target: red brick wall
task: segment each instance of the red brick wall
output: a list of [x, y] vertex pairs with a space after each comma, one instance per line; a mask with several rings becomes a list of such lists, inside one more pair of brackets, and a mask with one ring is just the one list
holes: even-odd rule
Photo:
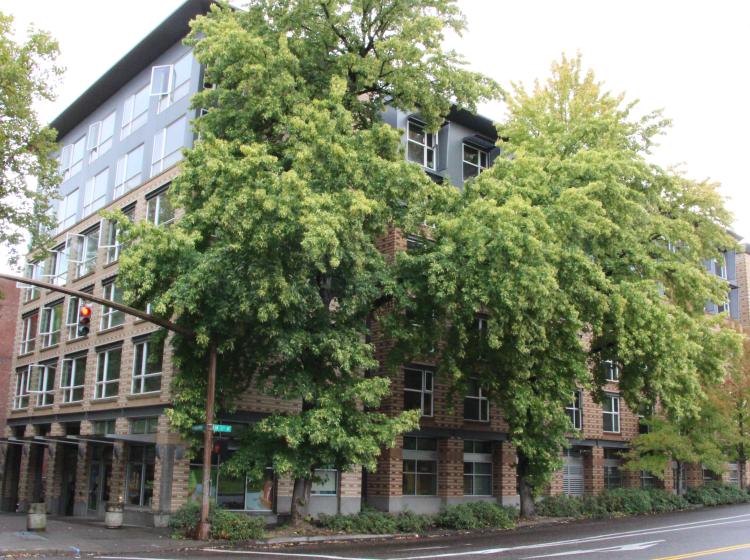
[[0, 301], [0, 434], [4, 434], [8, 401], [7, 397], [10, 391], [11, 367], [15, 343], [16, 323], [18, 319], [18, 311], [20, 291], [12, 281], [0, 279], [0, 292], [4, 296]]

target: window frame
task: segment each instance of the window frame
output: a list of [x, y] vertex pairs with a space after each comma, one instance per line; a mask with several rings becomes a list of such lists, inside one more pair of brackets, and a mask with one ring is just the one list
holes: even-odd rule
[[[602, 429], [604, 433], [621, 433], [621, 420], [620, 415], [621, 411], [620, 404], [620, 396], [616, 394], [607, 393], [604, 398], [606, 399], [602, 403]], [[611, 416], [612, 430], [606, 430], [606, 416]], [[610, 410], [606, 409], [605, 405], [608, 401]], [[612, 405], [617, 402], [616, 406]]]
[[[83, 195], [84, 199], [83, 204], [83, 217], [90, 215], [106, 205], [107, 201], [107, 195], [109, 180], [109, 166], [102, 170], [88, 179], [84, 185]], [[103, 175], [103, 192], [95, 197], [98, 188], [102, 186], [98, 182]]]
[[24, 366], [24, 367], [16, 369], [16, 382], [14, 388], [13, 398], [11, 404], [12, 410], [20, 410], [28, 408], [30, 404], [30, 366]]
[[[475, 440], [464, 440], [463, 467], [463, 481], [464, 485], [463, 496], [483, 496], [485, 497], [493, 495], [493, 479], [494, 469], [491, 442]], [[485, 482], [489, 481], [488, 487], [489, 493], [479, 493], [477, 490], [477, 479], [481, 479]], [[476, 465], [489, 465], [489, 473], [476, 472]], [[489, 452], [481, 451], [477, 450], [477, 443], [482, 444], [489, 443]], [[471, 491], [467, 493], [467, 480], [471, 481], [470, 482]], [[467, 465], [471, 465], [471, 472], [467, 472]]]
[[77, 187], [72, 190], [61, 199], [58, 206], [57, 227], [57, 232], [62, 231], [75, 224], [77, 216], [77, 212], [80, 194], [80, 188]]
[[[101, 220], [99, 224], [79, 234], [69, 234], [68, 242], [71, 237], [76, 240], [75, 257], [72, 261], [75, 265], [76, 279], [82, 278], [96, 269], [96, 265], [98, 258], [98, 252], [101, 234]], [[96, 240], [93, 246], [93, 254], [90, 254], [91, 247], [90, 247], [92, 239]]]
[[[183, 114], [155, 133], [152, 146], [152, 157], [150, 169], [150, 177], [154, 177], [183, 159], [182, 150], [187, 147], [184, 141], [187, 130], [187, 114]], [[166, 151], [170, 128], [178, 125], [179, 122], [182, 130], [182, 138], [177, 148], [168, 153]]]
[[[85, 384], [87, 361], [87, 355], [85, 354], [79, 356], [62, 358], [60, 384], [61, 396], [63, 404], [79, 402], [83, 401], [85, 394]], [[65, 384], [66, 372], [66, 364], [70, 364], [68, 372], [69, 376], [69, 382]], [[80, 372], [81, 375], [80, 384], [75, 384], [76, 378]], [[78, 371], [80, 361], [82, 361], [82, 372]], [[80, 398], [75, 398], [77, 391], [80, 391]]]
[[[433, 417], [434, 413], [434, 370], [417, 366], [409, 366], [403, 368], [404, 382], [404, 393], [420, 393], [420, 404], [421, 416], [428, 417]], [[418, 372], [421, 376], [421, 390], [406, 387], [406, 381], [407, 372]], [[429, 395], [429, 415], [425, 410], [426, 395]], [[412, 410], [406, 408], [406, 395], [404, 395], [404, 410]], [[429, 377], [429, 389], [427, 381]]]
[[[429, 170], [436, 171], [437, 167], [437, 157], [438, 133], [427, 132], [426, 126], [422, 123], [410, 118], [407, 121], [406, 138], [407, 142], [407, 161], [416, 163]], [[421, 161], [414, 160], [410, 156], [409, 148], [410, 144], [421, 147], [422, 155]], [[412, 127], [418, 128], [424, 136], [424, 143], [411, 138]], [[429, 164], [429, 157], [430, 153], [432, 157], [432, 165]]]
[[[148, 120], [148, 114], [150, 106], [150, 98], [149, 91], [150, 83], [147, 83], [125, 99], [123, 106], [123, 113], [120, 131], [120, 139], [122, 140], [145, 125]], [[134, 114], [136, 109], [136, 101], [142, 93], [145, 97], [145, 108], [137, 114]]]
[[[462, 146], [462, 181], [464, 182], [471, 178], [477, 177], [485, 170], [489, 167], [489, 152], [467, 143], [463, 141]], [[477, 151], [478, 164], [471, 162], [466, 159], [466, 149]], [[467, 165], [474, 167], [477, 170], [476, 174], [467, 176], [465, 172]], [[484, 156], [484, 165], [482, 165], [482, 159]]]
[[[134, 342], [133, 353], [133, 362], [131, 382], [131, 394], [144, 394], [159, 393], [162, 387], [163, 369], [163, 344], [159, 343], [158, 345], [161, 351], [161, 355], [159, 359], [160, 371], [156, 372], [148, 372], [149, 360], [149, 353], [153, 341], [149, 339]], [[158, 388], [147, 391], [145, 389], [147, 381], [158, 377], [159, 383]], [[139, 347], [142, 347], [140, 363], [138, 359], [139, 351]], [[137, 382], [139, 385], [139, 390], [135, 390]]]
[[[314, 470], [314, 475], [319, 478], [326, 478], [324, 482], [319, 482], [313, 481], [311, 487], [311, 496], [334, 497], [338, 496], [339, 480], [339, 474], [337, 469], [319, 468]], [[321, 487], [324, 487], [325, 483], [329, 482], [333, 478], [333, 491], [327, 490], [321, 490]], [[326, 473], [324, 477], [319, 473]], [[333, 473], [332, 478], [330, 473]]]
[[55, 382], [56, 366], [48, 363], [43, 363], [39, 364], [33, 364], [29, 366], [30, 370], [37, 369], [37, 380], [35, 393], [36, 395], [36, 407], [44, 407], [54, 405]]
[[34, 311], [24, 315], [22, 319], [21, 339], [19, 345], [19, 355], [29, 354], [35, 351], [36, 347], [37, 334], [39, 327], [40, 313], [38, 309], [34, 310]]
[[[62, 324], [62, 316], [63, 300], [58, 300], [44, 305], [41, 312], [39, 326], [40, 349], [44, 349], [52, 347], [60, 343]], [[56, 317], [57, 319], [57, 330], [54, 329]]]
[[[113, 109], [106, 117], [89, 125], [88, 134], [88, 139], [86, 149], [89, 154], [89, 162], [91, 163], [111, 149], [114, 137], [116, 116], [116, 109]], [[105, 123], [111, 118], [111, 131], [108, 137], [102, 138], [102, 133], [106, 134]], [[96, 133], [92, 132], [95, 127]]]
[[[110, 329], [121, 326], [125, 323], [125, 315], [123, 312], [102, 304], [100, 307], [101, 312], [100, 323], [100, 331], [104, 331]], [[122, 303], [122, 294], [121, 291], [119, 301], [117, 298], [118, 290], [115, 279], [102, 284], [102, 298], [117, 303]]]
[[[478, 395], [473, 395], [469, 393], [464, 395], [464, 404], [463, 419], [469, 421], [487, 423], [490, 421], [490, 410], [488, 397], [484, 395], [483, 389], [476, 379], [470, 379], [469, 382], [475, 384]], [[466, 401], [470, 399], [478, 401], [478, 406], [479, 418], [471, 418], [467, 417], [467, 412]], [[484, 411], [486, 417], [482, 418]]]
[[621, 376], [621, 368], [619, 363], [614, 360], [608, 359], [601, 362], [603, 371], [604, 379], [607, 382], [619, 383]]
[[[59, 172], [62, 177], [63, 182], [78, 174], [82, 169], [86, 151], [86, 143], [87, 135], [83, 134], [78, 139], [63, 147], [60, 154], [59, 163]], [[80, 157], [77, 155], [80, 151]], [[74, 157], [79, 158], [74, 160]]]
[[[104, 349], [97, 351], [97, 359], [94, 400], [98, 400], [116, 398], [119, 396], [119, 388], [122, 370], [122, 346], [117, 346]], [[116, 377], [110, 377], [109, 375], [115, 372], [110, 372], [110, 354], [119, 353], [119, 367], [116, 373]], [[114, 394], [107, 394], [109, 386], [115, 386]]]
[[[582, 406], [583, 398], [581, 389], [575, 389], [572, 403], [565, 408], [566, 412], [571, 420], [571, 424], [574, 430], [582, 430], [583, 427], [582, 422]], [[575, 420], [575, 419], [577, 419], [577, 424]]]
[[[143, 175], [143, 164], [145, 153], [145, 143], [141, 143], [118, 158], [115, 168], [115, 173], [113, 199], [118, 198], [134, 189], [141, 184]], [[131, 161], [131, 157], [135, 158], [136, 152], [140, 152], [140, 164], [134, 167], [136, 171], [131, 175], [127, 175]]]

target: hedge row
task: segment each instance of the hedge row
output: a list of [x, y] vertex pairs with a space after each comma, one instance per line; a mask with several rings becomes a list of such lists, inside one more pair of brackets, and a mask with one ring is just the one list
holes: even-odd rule
[[[235, 541], [255, 540], [264, 537], [265, 519], [261, 517], [232, 512], [211, 504], [209, 519], [211, 526], [210, 538], [217, 539]], [[182, 507], [170, 517], [170, 526], [173, 530], [173, 537], [179, 537], [192, 538], [200, 518], [200, 505], [192, 503]]]
[[688, 508], [692, 505], [701, 505], [710, 506], [750, 502], [750, 494], [734, 486], [718, 484], [689, 489], [685, 496], [678, 496], [665, 490], [619, 489], [608, 491], [598, 496], [575, 497], [567, 496], [546, 497], [537, 504], [537, 513], [542, 516], [559, 517], [604, 517], [669, 512]]
[[353, 515], [320, 516], [318, 525], [328, 529], [347, 533], [368, 534], [420, 533], [433, 528], [458, 529], [513, 528], [518, 514], [516, 509], [487, 502], [477, 502], [449, 506], [436, 515], [414, 513], [406, 511], [395, 515], [376, 511], [366, 511]]

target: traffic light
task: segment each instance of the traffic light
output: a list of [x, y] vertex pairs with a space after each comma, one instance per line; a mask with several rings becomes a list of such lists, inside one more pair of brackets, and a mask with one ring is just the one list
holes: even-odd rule
[[212, 453], [217, 455], [220, 463], [227, 461], [229, 457], [229, 450], [228, 445], [229, 441], [226, 439], [215, 439], [213, 442], [213, 446]]
[[84, 304], [79, 307], [78, 326], [77, 335], [80, 337], [85, 336], [89, 333], [90, 329], [90, 324], [92, 312], [91, 306], [87, 304]]

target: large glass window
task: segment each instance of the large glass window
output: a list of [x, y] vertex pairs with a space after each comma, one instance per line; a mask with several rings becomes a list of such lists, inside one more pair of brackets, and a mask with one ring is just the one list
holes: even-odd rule
[[604, 485], [605, 489], [610, 490], [622, 487], [621, 460], [619, 452], [613, 449], [604, 449]]
[[426, 369], [408, 368], [404, 368], [404, 409], [408, 410], [413, 409], [417, 409], [421, 410], [423, 416], [433, 416], [433, 371]]
[[161, 112], [180, 99], [186, 96], [189, 92], [190, 80], [193, 60], [192, 53], [188, 53], [172, 65], [156, 66], [152, 68], [151, 96], [159, 96], [158, 112]]
[[47, 305], [42, 308], [42, 313], [40, 329], [41, 348], [49, 347], [60, 343], [60, 335], [62, 319], [62, 301]]
[[582, 411], [581, 407], [582, 399], [582, 395], [580, 390], [575, 390], [573, 400], [570, 405], [566, 407], [566, 412], [571, 422], [573, 429], [578, 430], [582, 429]]
[[146, 434], [155, 434], [158, 430], [158, 417], [146, 417], [142, 418], [132, 419], [130, 425], [130, 432], [133, 434], [137, 434], [141, 435]]
[[464, 419], [474, 421], [489, 422], [489, 402], [486, 395], [476, 380], [470, 380], [467, 394], [464, 399]]
[[606, 394], [602, 403], [603, 415], [603, 431], [616, 433], [620, 432], [620, 401], [618, 395]]
[[115, 125], [115, 118], [116, 114], [113, 110], [109, 115], [102, 120], [91, 124], [89, 128], [87, 148], [90, 153], [90, 162], [92, 162], [105, 153], [111, 148]]
[[[243, 480], [232, 477], [224, 473], [219, 474], [219, 470], [216, 466], [212, 468], [210, 483], [210, 496], [225, 508], [246, 511], [271, 511], [274, 503], [274, 476], [271, 468], [266, 469], [265, 474], [261, 480], [255, 481], [248, 479]], [[190, 464], [190, 470], [188, 484], [188, 501], [200, 504], [202, 496], [202, 464]]]
[[[104, 227], [100, 240], [100, 248], [105, 249], [106, 253], [105, 264], [110, 264], [116, 262], [119, 258], [122, 245], [120, 239], [120, 229], [115, 221], [103, 221]], [[122, 211], [131, 222], [134, 218], [134, 207], [127, 208]]]
[[155, 462], [155, 446], [151, 445], [130, 445], [128, 449], [128, 456], [126, 482], [126, 496], [127, 504], [137, 506], [150, 507], [152, 502], [153, 493]]
[[29, 407], [29, 393], [30, 371], [30, 367], [24, 366], [26, 367], [20, 368], [16, 371], [16, 382], [12, 404], [12, 409], [21, 409]]
[[116, 198], [133, 189], [141, 183], [144, 151], [144, 145], [141, 144], [118, 159], [116, 169], [114, 192], [114, 197]]
[[59, 202], [58, 211], [58, 231], [61, 231], [71, 226], [76, 222], [76, 218], [79, 195], [79, 189], [76, 188], [68, 194]]
[[[41, 275], [43, 271], [43, 264], [37, 263], [28, 263], [25, 269], [24, 276], [27, 278], [39, 280], [41, 279]], [[23, 303], [28, 303], [37, 299], [40, 295], [40, 289], [34, 286], [28, 285], [23, 287]]]
[[[79, 329], [80, 309], [84, 302], [83, 302], [76, 296], [71, 296], [68, 300], [66, 318], [67, 340], [74, 340], [83, 336], [83, 335], [79, 333]], [[83, 290], [90, 293], [91, 288]]]
[[44, 364], [43, 365], [33, 366], [32, 369], [35, 369], [37, 374], [36, 397], [36, 407], [53, 405], [54, 401], [55, 377], [55, 365]]
[[403, 447], [403, 495], [437, 495], [437, 444], [436, 439], [411, 436], [405, 436]]
[[135, 93], [127, 98], [124, 104], [121, 131], [121, 138], [124, 138], [144, 125], [147, 121], [149, 104], [149, 86], [147, 84]]
[[[105, 330], [123, 324], [125, 316], [123, 312], [107, 306], [102, 306], [100, 325], [100, 330]], [[122, 303], [122, 290], [116, 286], [116, 282], [111, 282], [103, 286], [103, 298], [118, 303]]]
[[77, 277], [81, 277], [93, 271], [96, 266], [96, 261], [99, 242], [99, 235], [100, 231], [98, 227], [78, 236], [77, 235], [76, 258], [76, 269]]
[[84, 195], [83, 216], [86, 216], [103, 207], [106, 203], [109, 172], [109, 168], [106, 168], [90, 179], [85, 183]]
[[60, 162], [59, 170], [64, 181], [77, 174], [82, 169], [86, 143], [86, 136], [84, 135], [72, 144], [66, 146], [62, 149], [59, 162]]
[[151, 177], [156, 175], [173, 164], [182, 159], [182, 149], [185, 145], [185, 141], [187, 120], [187, 116], [184, 115], [155, 134], [152, 154]]
[[119, 391], [119, 385], [122, 348], [115, 348], [98, 352], [97, 358], [97, 374], [95, 388], [95, 398], [99, 399], [112, 397], [116, 397]]
[[135, 394], [160, 391], [161, 387], [163, 352], [163, 344], [149, 341], [144, 341], [135, 344], [132, 383], [132, 393]]
[[77, 402], [83, 400], [85, 379], [86, 361], [86, 355], [73, 358], [65, 358], [62, 362], [62, 372], [60, 386], [62, 394], [62, 402], [65, 403]]
[[435, 149], [437, 142], [437, 137], [432, 133], [427, 133], [423, 124], [410, 120], [407, 123], [407, 157], [409, 161], [417, 163], [423, 166], [434, 170], [436, 166]]
[[163, 190], [157, 194], [147, 199], [147, 220], [157, 226], [170, 224], [175, 219], [175, 212], [169, 200], [167, 190]]
[[39, 315], [38, 311], [34, 311], [34, 312], [23, 317], [21, 340], [19, 350], [19, 354], [24, 354], [33, 352], [36, 346], [36, 337], [38, 326], [38, 321]]
[[492, 444], [488, 441], [464, 440], [464, 495], [472, 496], [488, 496], [492, 495]]
[[314, 473], [317, 480], [312, 481], [311, 495], [329, 496], [333, 496], [337, 495], [337, 490], [338, 472], [334, 469], [315, 469]]
[[463, 158], [462, 162], [463, 166], [463, 180], [465, 181], [480, 174], [482, 170], [486, 169], [488, 166], [488, 156], [487, 152], [469, 145], [463, 144]]
[[618, 382], [620, 378], [620, 367], [615, 361], [611, 360], [606, 360], [602, 362], [602, 366], [605, 380], [612, 382]]

